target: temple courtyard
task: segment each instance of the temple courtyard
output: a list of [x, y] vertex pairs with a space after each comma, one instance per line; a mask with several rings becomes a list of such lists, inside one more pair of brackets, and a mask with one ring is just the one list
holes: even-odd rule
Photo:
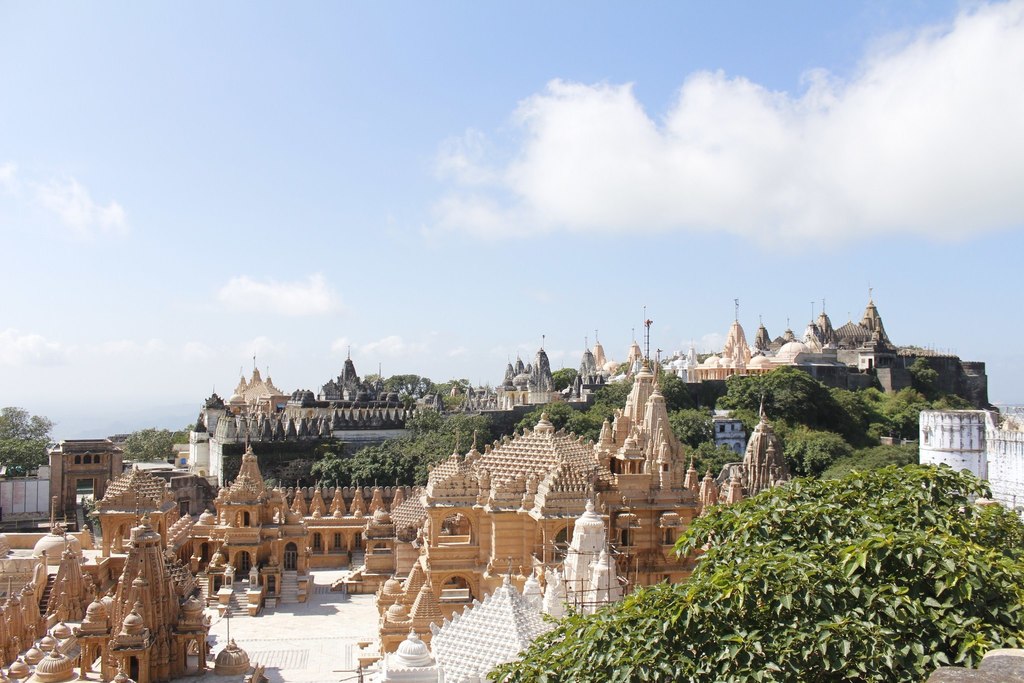
[[[277, 608], [263, 611], [259, 616], [226, 618], [214, 615], [210, 631], [211, 650], [214, 655], [227, 643], [228, 631], [237, 644], [249, 654], [251, 662], [265, 666], [267, 679], [272, 683], [309, 683], [349, 681], [359, 680], [357, 674], [359, 642], [376, 641], [379, 617], [372, 594], [351, 595], [330, 591], [330, 585], [349, 572], [345, 570], [317, 570], [310, 572], [312, 589], [306, 603], [282, 605]], [[211, 670], [200, 676], [186, 677], [180, 680], [224, 683], [226, 678], [215, 676]]]

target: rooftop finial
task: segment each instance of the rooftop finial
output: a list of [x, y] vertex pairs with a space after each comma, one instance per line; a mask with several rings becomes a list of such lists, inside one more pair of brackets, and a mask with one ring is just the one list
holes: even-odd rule
[[350, 343], [347, 347], [347, 359], [350, 360], [351, 358], [351, 345]]
[[826, 311], [826, 300], [823, 296], [822, 303], [822, 314], [825, 315]]
[[595, 328], [595, 344], [599, 344], [598, 329]]
[[654, 322], [646, 317], [646, 306], [644, 306], [644, 315], [645, 341], [644, 356], [648, 361], [650, 358], [650, 328], [653, 323]]
[[739, 299], [735, 297], [734, 302], [734, 320], [738, 321], [738, 319]]
[[810, 302], [811, 306], [811, 321], [813, 322], [815, 318], [815, 308], [816, 304], [815, 300]]
[[869, 303], [873, 303], [873, 288], [870, 284], [870, 281], [868, 286], [869, 292]]
[[544, 350], [545, 343], [546, 339], [546, 335], [542, 334], [542, 339], [541, 350]]
[[254, 372], [257, 368], [256, 361], [256, 356], [254, 353], [253, 358], [253, 366]]

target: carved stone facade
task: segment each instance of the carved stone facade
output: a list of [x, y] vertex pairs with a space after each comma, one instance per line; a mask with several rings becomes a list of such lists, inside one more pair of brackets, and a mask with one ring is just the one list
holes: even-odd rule
[[82, 440], [63, 440], [49, 450], [51, 496], [57, 496], [56, 514], [60, 516], [69, 515], [73, 517], [78, 504], [78, 495], [88, 496], [98, 501], [105, 495], [107, 484], [123, 473], [123, 450], [108, 439], [86, 439]]

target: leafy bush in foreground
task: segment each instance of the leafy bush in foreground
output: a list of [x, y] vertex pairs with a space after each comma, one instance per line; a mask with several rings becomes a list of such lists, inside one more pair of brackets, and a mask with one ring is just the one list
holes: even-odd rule
[[529, 647], [520, 661], [501, 666], [490, 677], [505, 681], [922, 681], [936, 666], [951, 663], [974, 666], [988, 649], [1024, 645], [1024, 565], [1020, 560], [1024, 526], [1016, 515], [998, 506], [977, 507], [970, 498], [988, 494], [986, 483], [948, 468], [912, 466], [852, 473], [836, 480], [798, 480], [732, 506], [718, 506], [696, 521], [676, 545], [681, 553], [705, 551], [688, 583], [640, 589], [620, 603], [591, 616], [571, 615]]

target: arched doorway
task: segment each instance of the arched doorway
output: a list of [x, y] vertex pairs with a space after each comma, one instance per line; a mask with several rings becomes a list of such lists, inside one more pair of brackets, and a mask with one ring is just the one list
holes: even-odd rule
[[236, 578], [247, 578], [250, 568], [251, 570], [252, 564], [251, 557], [247, 551], [239, 551], [236, 555]]
[[194, 674], [198, 673], [200, 669], [199, 665], [200, 647], [199, 643], [197, 639], [190, 639], [187, 643], [184, 649], [184, 665], [183, 669], [186, 675]]
[[297, 561], [298, 553], [296, 544], [293, 542], [289, 542], [285, 547], [283, 560], [284, 570], [289, 571], [293, 571], [297, 569]]
[[132, 680], [137, 681], [139, 674], [139, 659], [134, 656], [129, 656], [129, 676]]

